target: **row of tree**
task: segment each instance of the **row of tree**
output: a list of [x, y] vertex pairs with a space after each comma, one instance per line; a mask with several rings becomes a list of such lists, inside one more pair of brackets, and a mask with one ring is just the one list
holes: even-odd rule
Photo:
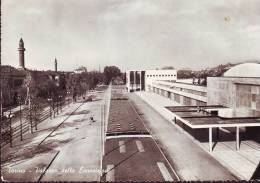
[[6, 107], [18, 104], [19, 100], [28, 105], [31, 105], [37, 99], [49, 99], [58, 100], [58, 97], [65, 97], [66, 95], [70, 95], [74, 97], [84, 95], [88, 90], [92, 90], [99, 84], [109, 84], [113, 78], [123, 78], [124, 74], [122, 74], [119, 68], [115, 66], [109, 66], [105, 67], [103, 72], [91, 71], [87, 71], [87, 69], [82, 67], [79, 68], [80, 72], [60, 72], [48, 71], [18, 70], [13, 67], [9, 66], [1, 66], [1, 74], [3, 98], [3, 106]]

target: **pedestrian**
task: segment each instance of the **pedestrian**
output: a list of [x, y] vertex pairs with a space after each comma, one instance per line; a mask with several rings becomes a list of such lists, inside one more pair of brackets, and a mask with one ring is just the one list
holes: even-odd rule
[[94, 122], [94, 118], [93, 115], [91, 115], [90, 120], [92, 122]]

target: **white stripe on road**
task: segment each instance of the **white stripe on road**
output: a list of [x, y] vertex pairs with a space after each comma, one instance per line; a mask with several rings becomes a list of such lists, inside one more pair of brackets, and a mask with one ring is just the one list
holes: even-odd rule
[[141, 134], [143, 135], [138, 134], [134, 134], [132, 135], [121, 135], [107, 136], [106, 137], [107, 141], [108, 139], [121, 138], [133, 138], [137, 137], [135, 138], [139, 137], [146, 138], [144, 137], [151, 138], [151, 135], [146, 134], [148, 135], [145, 135]]
[[107, 170], [106, 177], [106, 181], [114, 181], [114, 165], [112, 164], [108, 165], [107, 164], [107, 169], [106, 172]]
[[119, 141], [119, 147], [120, 153], [125, 153], [126, 151], [125, 142], [123, 141]]
[[173, 181], [173, 180], [169, 172], [163, 162], [157, 162], [157, 164], [163, 177], [165, 181]]
[[144, 152], [144, 148], [141, 141], [140, 140], [136, 140], [136, 144], [139, 151], [140, 152]]

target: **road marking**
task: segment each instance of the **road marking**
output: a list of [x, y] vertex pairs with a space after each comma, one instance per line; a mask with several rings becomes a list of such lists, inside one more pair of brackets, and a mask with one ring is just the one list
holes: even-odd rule
[[141, 134], [143, 135], [138, 134], [134, 134], [132, 135], [118, 135], [110, 136], [106, 136], [106, 141], [108, 139], [123, 138], [134, 138], [139, 137], [144, 138], [148, 137], [146, 138], [151, 138], [151, 135], [146, 134], [148, 135], [145, 135]]
[[107, 170], [106, 177], [106, 181], [112, 181], [110, 182], [114, 181], [114, 165], [112, 164], [108, 165], [107, 164], [107, 168], [106, 172]]
[[[179, 182], [181, 180], [179, 176], [178, 176], [176, 172], [173, 168], [171, 164], [161, 149], [154, 138], [153, 135], [150, 135], [151, 138], [154, 142], [161, 153], [165, 159], [172, 171], [176, 177]], [[149, 132], [151, 133], [151, 131], [149, 131], [147, 127], [143, 120], [140, 116], [139, 114], [138, 117], [141, 121], [148, 133]], [[138, 113], [132, 103], [133, 102], [130, 102], [131, 106], [137, 114], [138, 114]]]
[[163, 162], [157, 162], [157, 164], [163, 177], [165, 181], [173, 181], [173, 180], [169, 172]]
[[144, 152], [144, 148], [141, 141], [140, 140], [136, 140], [136, 144], [139, 151], [140, 152]]
[[126, 152], [126, 148], [125, 143], [124, 141], [119, 141], [119, 147], [120, 153], [125, 153]]

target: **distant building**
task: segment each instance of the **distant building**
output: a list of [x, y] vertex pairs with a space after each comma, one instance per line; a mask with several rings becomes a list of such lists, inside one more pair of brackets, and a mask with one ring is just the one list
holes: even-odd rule
[[159, 80], [163, 81], [167, 80], [172, 81], [176, 81], [177, 77], [177, 71], [175, 70], [131, 70], [126, 72], [126, 87], [127, 91], [131, 92], [132, 91], [138, 91], [143, 90], [147, 91], [148, 89], [148, 85], [152, 83], [154, 81]]
[[256, 110], [260, 111], [260, 64], [254, 63], [245, 63], [233, 67], [224, 73], [224, 77], [208, 77], [208, 91], [207, 104], [218, 104], [235, 109]]
[[153, 92], [168, 98], [182, 105], [194, 106], [205, 105], [222, 105], [229, 108], [247, 110], [247, 111], [254, 110], [260, 111], [260, 64], [254, 63], [244, 63], [232, 67], [224, 73], [223, 77], [207, 77], [207, 86], [200, 86], [189, 83], [185, 83], [177, 79], [176, 82], [169, 81], [169, 79], [164, 80], [157, 78], [151, 81], [146, 84], [147, 88], [146, 91]]

